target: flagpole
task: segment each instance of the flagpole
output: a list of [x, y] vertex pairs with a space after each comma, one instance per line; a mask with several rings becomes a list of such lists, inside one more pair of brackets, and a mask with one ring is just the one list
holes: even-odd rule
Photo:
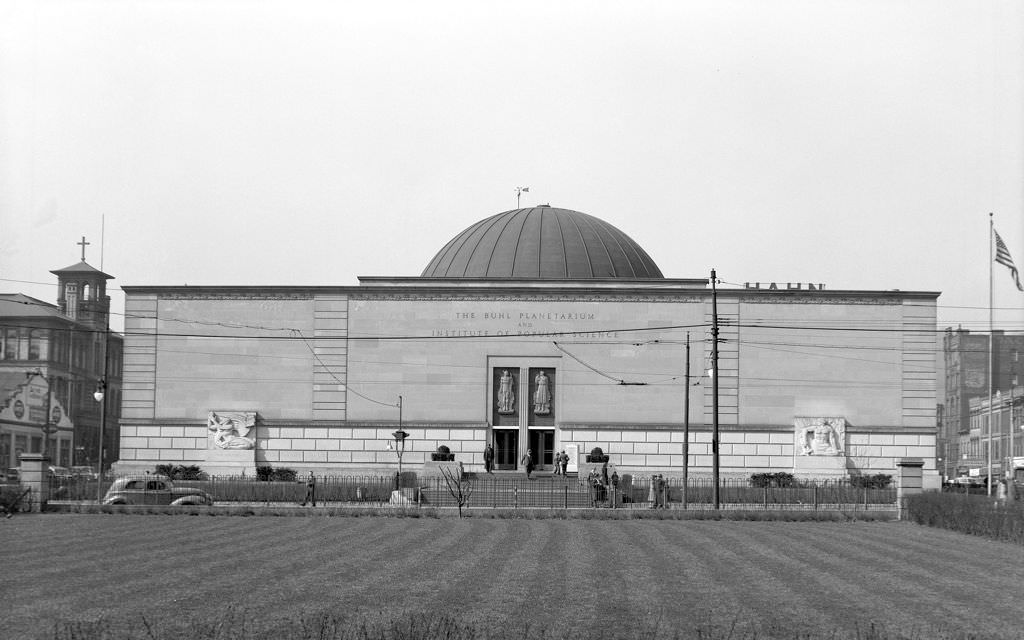
[[993, 317], [993, 291], [994, 263], [993, 248], [994, 232], [993, 213], [990, 212], [989, 253], [990, 253], [989, 306], [988, 376], [988, 400], [987, 423], [988, 438], [987, 447], [987, 495], [992, 496], [992, 455], [994, 431], [992, 421], [993, 385], [995, 373], [993, 363], [994, 326]]

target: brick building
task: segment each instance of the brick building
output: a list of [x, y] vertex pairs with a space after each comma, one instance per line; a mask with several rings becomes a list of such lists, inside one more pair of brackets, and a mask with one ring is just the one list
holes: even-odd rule
[[973, 334], [968, 330], [947, 328], [943, 337], [943, 350], [945, 362], [945, 386], [942, 418], [937, 455], [944, 460], [941, 471], [947, 478], [965, 475], [970, 469], [979, 467], [977, 435], [971, 436], [971, 399], [984, 399], [986, 403], [989, 390], [989, 379], [992, 374], [992, 390], [1008, 394], [1011, 388], [1019, 384], [1024, 373], [1024, 364], [1019, 360], [1024, 347], [1024, 334], [1003, 332], [998, 330], [993, 332], [992, 364], [989, 368], [989, 334]]
[[[106, 293], [106, 281], [113, 278], [83, 261], [66, 268], [53, 271], [59, 288], [57, 305], [17, 293], [0, 295], [0, 464], [4, 469], [18, 466], [20, 453], [48, 452], [54, 465], [96, 465], [99, 450], [100, 406], [93, 398], [98, 382], [106, 370], [108, 387], [106, 446], [106, 461], [117, 459], [119, 441], [116, 427], [120, 414], [122, 336], [106, 332], [110, 301]], [[106, 336], [110, 339], [106, 368], [103, 363]]]

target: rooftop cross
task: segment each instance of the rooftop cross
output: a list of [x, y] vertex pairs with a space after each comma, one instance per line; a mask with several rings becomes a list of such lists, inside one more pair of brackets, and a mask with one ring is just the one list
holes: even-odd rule
[[86, 245], [92, 244], [86, 241], [84, 235], [79, 243], [75, 243], [82, 247], [82, 257], [81, 259], [84, 263], [85, 259], [85, 249]]

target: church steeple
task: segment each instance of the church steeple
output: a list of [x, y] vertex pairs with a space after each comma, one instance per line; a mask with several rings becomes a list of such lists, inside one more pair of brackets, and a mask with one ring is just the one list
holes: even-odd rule
[[88, 244], [84, 236], [78, 244], [82, 247], [82, 260], [77, 264], [61, 269], [50, 271], [57, 276], [59, 285], [58, 304], [61, 312], [68, 317], [99, 330], [106, 329], [111, 300], [106, 293], [106, 281], [114, 277], [89, 265], [85, 260], [85, 249]]

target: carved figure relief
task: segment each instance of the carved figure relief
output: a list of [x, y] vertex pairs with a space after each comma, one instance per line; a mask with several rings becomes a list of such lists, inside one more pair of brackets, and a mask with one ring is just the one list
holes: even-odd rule
[[802, 456], [843, 456], [846, 426], [844, 418], [796, 418], [796, 447]]
[[239, 450], [254, 449], [256, 444], [255, 439], [247, 437], [250, 431], [254, 427], [256, 412], [222, 412], [210, 411], [208, 415], [208, 429], [210, 433], [212, 444], [218, 448]]
[[539, 371], [535, 378], [535, 390], [533, 400], [534, 415], [548, 415], [551, 411], [551, 393], [549, 385], [549, 379], [544, 371]]
[[516, 396], [514, 386], [514, 378], [506, 368], [500, 378], [498, 393], [498, 413], [504, 415], [510, 415], [515, 413], [515, 404]]

